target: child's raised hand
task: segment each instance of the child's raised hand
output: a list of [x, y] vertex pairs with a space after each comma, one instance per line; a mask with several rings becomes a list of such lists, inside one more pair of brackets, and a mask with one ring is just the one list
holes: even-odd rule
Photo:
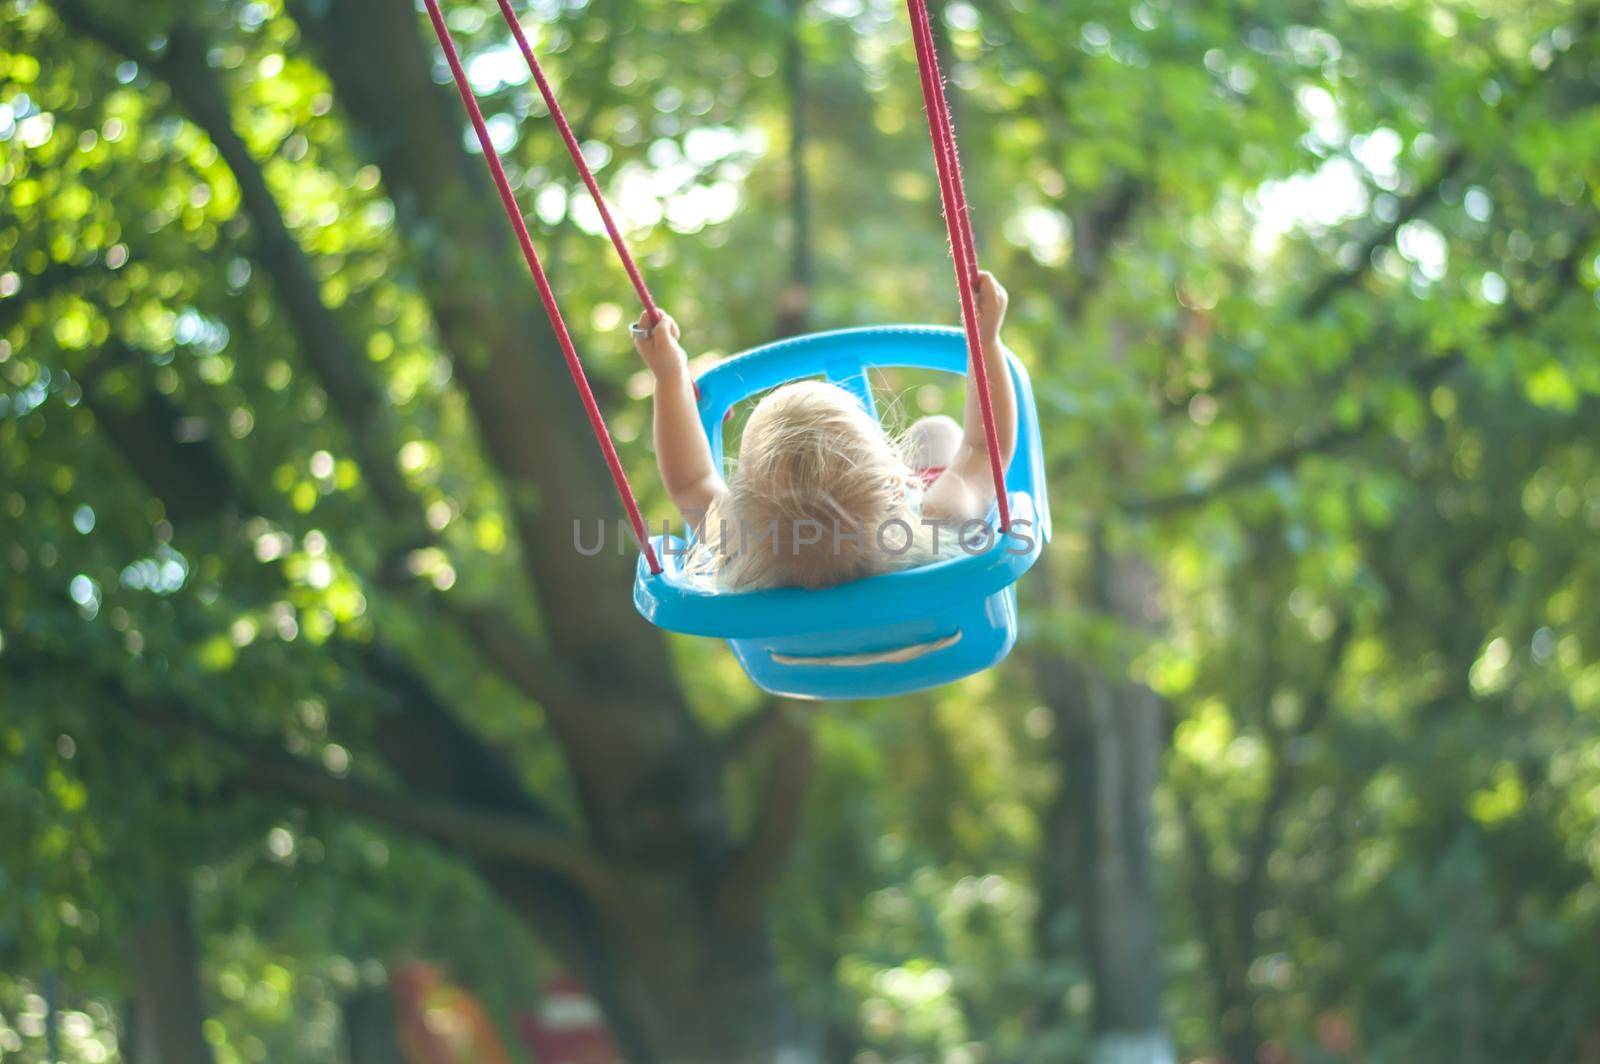
[[660, 376], [681, 371], [686, 365], [688, 357], [679, 343], [680, 331], [675, 320], [662, 311], [652, 324], [650, 311], [646, 310], [630, 329], [635, 346], [642, 359], [655, 375]]
[[976, 290], [977, 314], [980, 326], [985, 337], [997, 337], [1008, 306], [1009, 296], [1006, 290], [989, 271], [980, 271]]

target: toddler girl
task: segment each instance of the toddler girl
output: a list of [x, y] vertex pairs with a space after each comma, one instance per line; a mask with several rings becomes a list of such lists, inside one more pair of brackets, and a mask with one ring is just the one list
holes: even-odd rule
[[[735, 470], [726, 481], [716, 467], [698, 415], [693, 385], [676, 322], [664, 314], [652, 326], [646, 313], [632, 329], [637, 349], [654, 376], [654, 441], [660, 474], [671, 499], [697, 536], [686, 566], [732, 588], [799, 587], [822, 588], [931, 561], [957, 545], [955, 528], [965, 521], [984, 519], [995, 500], [987, 446], [974, 382], [968, 377], [962, 425], [943, 415], [917, 420], [897, 446], [853, 395], [834, 384], [807, 380], [778, 387], [761, 399], [746, 422]], [[974, 293], [1003, 468], [1011, 463], [1016, 433], [1015, 395], [999, 334], [1008, 300], [1006, 290], [985, 271]]]

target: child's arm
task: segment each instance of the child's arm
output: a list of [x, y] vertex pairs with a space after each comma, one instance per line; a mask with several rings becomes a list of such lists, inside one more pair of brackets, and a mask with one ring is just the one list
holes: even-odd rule
[[[988, 446], [975, 380], [969, 375], [965, 396], [962, 440], [947, 470], [928, 488], [923, 501], [923, 514], [932, 519], [957, 522], [984, 519], [995, 500]], [[975, 294], [982, 346], [999, 446], [1001, 467], [1008, 468], [1014, 452], [1017, 426], [1016, 399], [1005, 350], [999, 335], [1008, 303], [1008, 293], [987, 271], [981, 273]]]
[[685, 520], [697, 533], [712, 503], [726, 491], [726, 485], [713, 460], [711, 449], [699, 417], [693, 383], [687, 364], [687, 356], [679, 342], [680, 331], [675, 321], [664, 313], [652, 327], [645, 312], [633, 330], [635, 346], [655, 378], [653, 436], [659, 471], [667, 492]]

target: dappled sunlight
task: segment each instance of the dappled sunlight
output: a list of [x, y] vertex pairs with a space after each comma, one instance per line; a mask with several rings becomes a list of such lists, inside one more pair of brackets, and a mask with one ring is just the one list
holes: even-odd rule
[[[464, 1045], [479, 1007], [513, 1058], [549, 1015], [607, 1022], [633, 1058], [952, 1061], [1089, 1059], [1125, 1033], [1180, 1060], [1435, 1059], [1442, 1044], [1491, 1060], [1578, 1059], [1598, 1035], [1589, 1012], [1600, 893], [1600, 214], [1594, 18], [1562, 4], [1067, 5], [1018, 0], [933, 5], [982, 263], [1011, 290], [1003, 338], [1029, 371], [1041, 414], [1056, 537], [1019, 597], [1018, 645], [1001, 667], [895, 699], [803, 703], [757, 690], [721, 640], [656, 632], [630, 604], [636, 552], [421, 7], [368, 0], [131, 5], [95, 0], [0, 0], [0, 837], [0, 1057], [116, 1064], [162, 1007], [218, 1063], [333, 1059], [362, 1038], [367, 1059], [394, 1060], [401, 973], [436, 969], [455, 1005], [421, 1005], [416, 1022]], [[653, 300], [680, 322], [691, 374], [783, 335], [874, 323], [961, 323], [906, 7], [895, 0], [757, 3], [514, 2]], [[628, 338], [640, 301], [494, 2], [449, 0], [443, 14], [650, 529], [676, 513], [654, 470], [654, 377]], [[965, 412], [960, 378], [897, 368], [871, 377], [885, 425]]]

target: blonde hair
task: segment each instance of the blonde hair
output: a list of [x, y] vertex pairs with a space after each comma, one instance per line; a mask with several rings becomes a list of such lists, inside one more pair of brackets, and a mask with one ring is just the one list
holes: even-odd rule
[[932, 561], [938, 556], [920, 514], [920, 485], [895, 442], [848, 391], [823, 381], [801, 381], [774, 389], [757, 404], [744, 428], [737, 465], [728, 479], [728, 490], [707, 515], [686, 568], [736, 588], [798, 587], [817, 589]]

